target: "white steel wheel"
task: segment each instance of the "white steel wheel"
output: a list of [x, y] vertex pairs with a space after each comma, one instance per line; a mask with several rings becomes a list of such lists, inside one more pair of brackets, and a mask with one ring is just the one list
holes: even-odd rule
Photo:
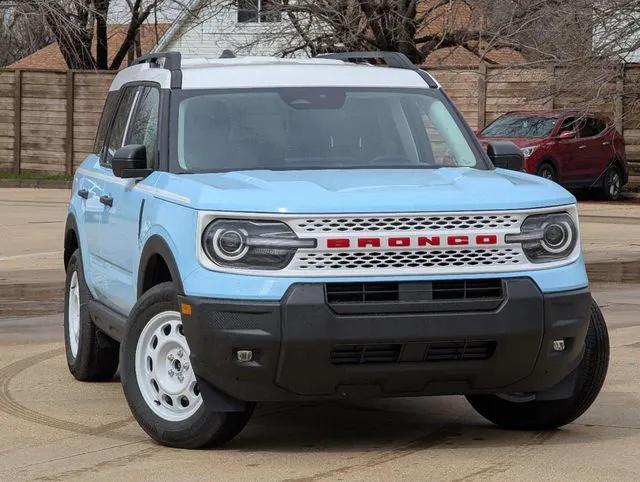
[[72, 356], [76, 359], [78, 352], [79, 341], [80, 335], [80, 292], [79, 281], [77, 271], [73, 271], [69, 287], [68, 302], [68, 341]]
[[148, 407], [158, 416], [167, 421], [178, 422], [188, 419], [200, 408], [203, 402], [194, 372], [190, 365], [190, 351], [183, 331], [181, 317], [177, 311], [165, 311], [154, 316], [143, 329], [137, 343], [135, 355], [135, 368], [138, 387]]

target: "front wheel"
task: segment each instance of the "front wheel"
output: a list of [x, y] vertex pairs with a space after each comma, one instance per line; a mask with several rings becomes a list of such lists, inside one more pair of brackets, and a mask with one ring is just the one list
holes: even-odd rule
[[537, 401], [534, 394], [482, 395], [467, 396], [467, 398], [476, 411], [491, 422], [506, 428], [528, 430], [545, 430], [557, 428], [572, 422], [583, 414], [595, 400], [601, 389], [607, 373], [609, 358], [609, 342], [607, 328], [602, 314], [596, 303], [592, 300], [590, 323], [585, 342], [585, 350], [582, 362], [578, 368], [578, 377], [573, 396], [567, 399], [547, 401]]
[[219, 444], [229, 441], [243, 429], [252, 414], [251, 407], [243, 412], [222, 413], [210, 411], [204, 402], [194, 373], [190, 363], [190, 350], [183, 332], [176, 291], [172, 283], [164, 283], [147, 291], [133, 308], [120, 353], [121, 377], [125, 396], [135, 418], [148, 435], [161, 444], [179, 448], [197, 448]]
[[557, 182], [557, 177], [556, 172], [553, 166], [545, 161], [538, 169], [536, 174], [541, 177], [552, 181]]

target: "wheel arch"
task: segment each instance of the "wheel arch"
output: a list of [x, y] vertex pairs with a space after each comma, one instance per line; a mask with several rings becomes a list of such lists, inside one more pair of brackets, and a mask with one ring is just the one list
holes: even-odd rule
[[75, 216], [71, 213], [69, 213], [66, 218], [63, 251], [63, 259], [65, 272], [66, 272], [69, 261], [75, 251], [80, 248], [80, 241], [79, 232]]
[[535, 172], [536, 174], [542, 165], [549, 164], [555, 171], [556, 175], [560, 175], [561, 173], [559, 167], [559, 163], [551, 156], [543, 156], [537, 163], [535, 168]]
[[[181, 276], [174, 256], [166, 240], [157, 234], [151, 236], [146, 242], [141, 254], [140, 258], [137, 282], [137, 297], [139, 298], [146, 291], [160, 282], [167, 281], [172, 281], [177, 290], [180, 294], [184, 293]], [[164, 268], [169, 272], [170, 280], [166, 279], [166, 273], [163, 272]]]

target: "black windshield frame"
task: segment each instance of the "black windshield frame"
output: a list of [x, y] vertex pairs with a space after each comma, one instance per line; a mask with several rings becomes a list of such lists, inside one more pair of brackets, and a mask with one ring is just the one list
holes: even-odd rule
[[[255, 93], [263, 92], [268, 93], [280, 93], [286, 91], [290, 88], [284, 87], [282, 88], [248, 88], [226, 89], [202, 89], [172, 90], [169, 120], [169, 171], [176, 174], [196, 174], [253, 171], [260, 169], [231, 168], [227, 169], [213, 169], [205, 171], [184, 169], [180, 164], [178, 158], [178, 133], [180, 105], [182, 101], [194, 97], [205, 95]], [[430, 96], [442, 102], [454, 121], [475, 157], [476, 164], [467, 168], [481, 170], [492, 170], [494, 167], [479, 142], [473, 131], [447, 95], [441, 89], [350, 87], [339, 87], [350, 92], [364, 92], [409, 93]], [[372, 165], [370, 166], [338, 167], [325, 166], [285, 167], [268, 170], [275, 171], [341, 170], [367, 170], [378, 169], [382, 170], [399, 169], [436, 169], [442, 166], [408, 166], [396, 167]], [[308, 87], [312, 89], [317, 87]]]

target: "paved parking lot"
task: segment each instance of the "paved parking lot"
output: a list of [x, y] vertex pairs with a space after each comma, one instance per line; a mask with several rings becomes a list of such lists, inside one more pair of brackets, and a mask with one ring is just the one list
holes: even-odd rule
[[67, 370], [63, 351], [61, 304], [62, 284], [61, 245], [68, 191], [0, 189], [0, 479], [101, 479], [108, 480], [173, 479], [304, 480], [341, 479], [447, 479], [455, 480], [476, 479], [639, 480], [640, 468], [640, 240], [640, 204], [626, 203], [609, 204], [587, 203], [581, 204], [583, 241], [593, 280], [593, 291], [606, 316], [611, 333], [612, 357], [606, 388], [589, 412], [568, 427], [551, 432], [513, 432], [493, 427], [476, 414], [461, 396], [357, 402], [288, 404], [267, 404], [260, 407], [243, 433], [228, 446], [221, 450], [183, 451], [164, 448], [151, 442], [132, 419], [118, 381], [96, 384], [75, 382]]

